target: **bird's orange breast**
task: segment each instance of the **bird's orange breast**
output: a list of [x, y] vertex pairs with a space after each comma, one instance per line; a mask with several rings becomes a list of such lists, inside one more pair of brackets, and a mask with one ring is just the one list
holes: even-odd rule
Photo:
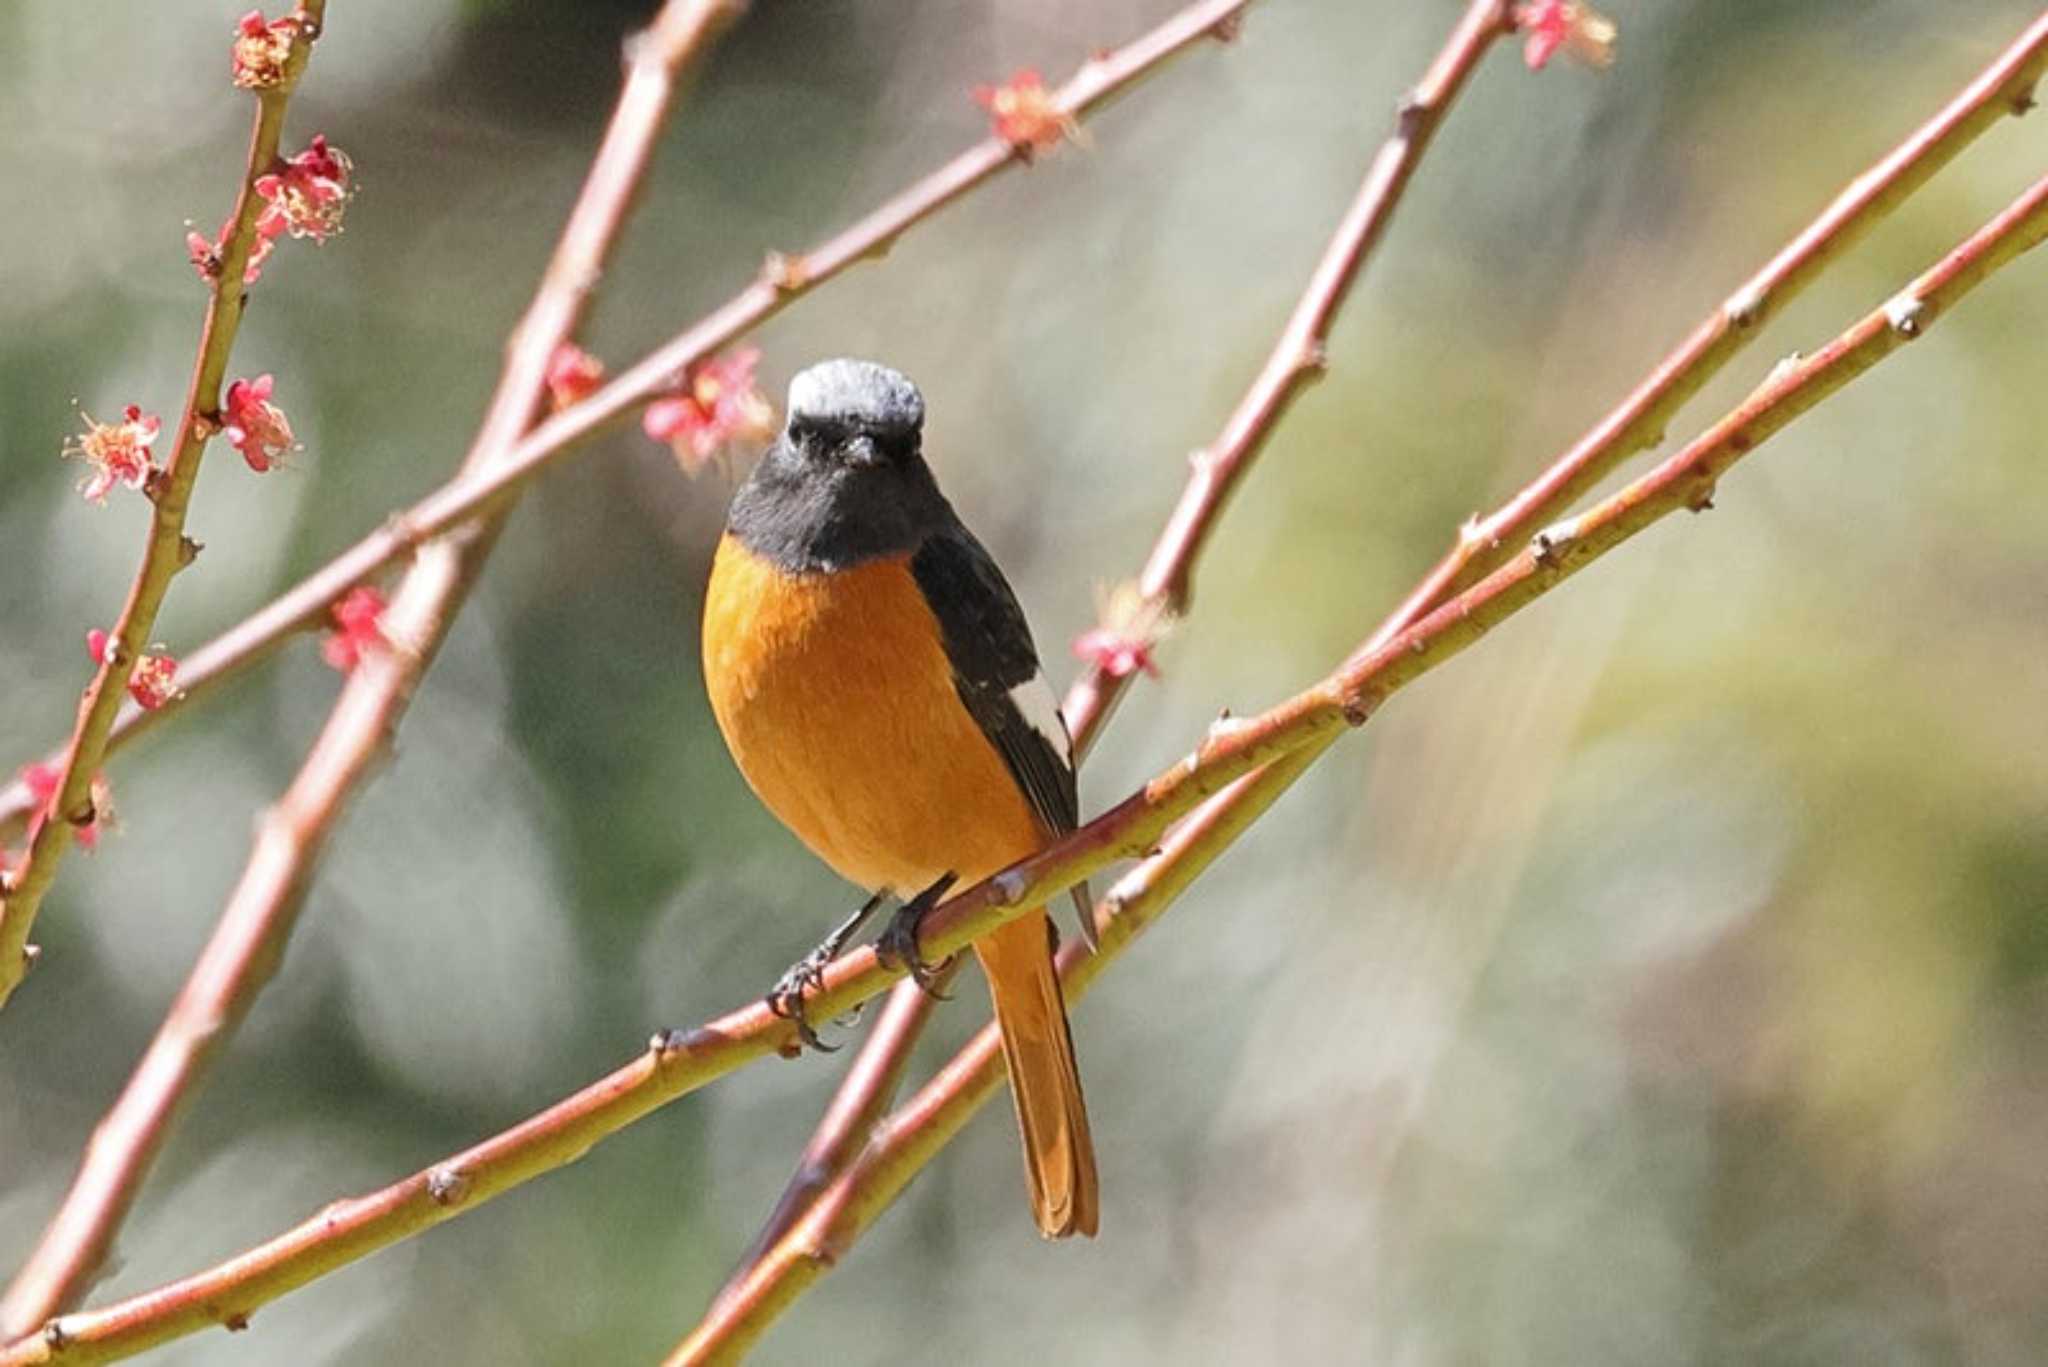
[[969, 883], [1035, 851], [1043, 842], [1030, 808], [999, 755], [959, 699], [937, 622], [903, 557], [880, 559], [837, 572], [792, 574], [758, 557], [729, 535], [719, 545], [707, 594], [703, 634], [704, 672], [712, 709], [738, 766], [759, 797], [800, 839], [844, 877], [866, 888], [912, 895], [950, 871]]

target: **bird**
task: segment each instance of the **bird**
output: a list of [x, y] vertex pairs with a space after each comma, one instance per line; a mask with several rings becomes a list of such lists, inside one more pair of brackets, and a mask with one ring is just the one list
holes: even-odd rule
[[[704, 605], [701, 654], [710, 706], [736, 765], [762, 803], [835, 872], [870, 893], [869, 901], [782, 979], [768, 1001], [817, 1043], [802, 1015], [802, 993], [887, 895], [908, 900], [882, 941], [927, 981], [916, 953], [916, 923], [956, 878], [974, 882], [1034, 853], [1079, 824], [1072, 744], [1021, 607], [996, 562], [943, 496], [922, 451], [925, 398], [904, 374], [868, 360], [836, 359], [813, 364], [791, 380], [782, 431], [735, 494], [714, 558]], [[1058, 933], [1041, 906], [974, 941], [1000, 1030], [1037, 1229], [1048, 1238], [1097, 1233], [1100, 1201], [1094, 1148], [1054, 953]], [[1076, 891], [1085, 937], [1094, 938], [1086, 891]]]

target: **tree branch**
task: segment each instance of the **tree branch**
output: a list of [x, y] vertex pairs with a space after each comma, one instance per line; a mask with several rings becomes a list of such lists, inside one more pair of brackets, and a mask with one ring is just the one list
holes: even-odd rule
[[[394, 732], [417, 681], [434, 657], [494, 541], [503, 512], [456, 543], [425, 548], [382, 622], [395, 648], [371, 653], [351, 673], [327, 723], [288, 790], [262, 820], [248, 865], [199, 960], [124, 1090], [96, 1128], [66, 1199], [0, 1303], [0, 1339], [22, 1334], [83, 1297], [180, 1112], [238, 1028], [282, 957], [314, 866], [345, 805]], [[531, 306], [512, 336], [501, 379], [463, 468], [490, 470], [528, 428], [543, 399], [548, 362], [582, 317], [649, 162], [681, 70], [738, 7], [732, 0], [672, 0], [630, 45], [628, 71], [617, 109]]]
[[[1490, 627], [1652, 523], [1680, 509], [1704, 510], [1721, 473], [1789, 423], [1926, 328], [1983, 278], [2048, 236], [2048, 176], [1917, 280], [1809, 359], [1791, 364], [1681, 452], [1586, 513], [1545, 529], [1498, 571], [1332, 676], [1351, 703], [1369, 712], [1394, 690], [1475, 640]], [[999, 1089], [1004, 1073], [999, 1034], [988, 1026], [918, 1094], [880, 1126], [870, 1147], [813, 1205], [806, 1217], [715, 1304], [709, 1315], [667, 1360], [668, 1367], [693, 1367], [737, 1361], [808, 1287], [838, 1263], [869, 1225]], [[1311, 765], [1326, 745], [1311, 741], [1260, 771], [1240, 778], [1175, 830], [1157, 853], [1114, 888], [1102, 907], [1100, 954], [1071, 945], [1060, 963], [1070, 997], [1081, 995], [1109, 962]]]
[[[863, 260], [885, 254], [901, 235], [1028, 156], [1014, 145], [991, 136], [968, 149], [806, 253], [771, 255], [760, 276], [723, 304], [578, 403], [538, 423], [493, 470], [465, 472], [417, 502], [230, 630], [180, 660], [180, 696], [156, 710], [126, 709], [113, 729], [110, 748], [118, 749], [267, 657], [295, 633], [322, 625], [329, 606], [353, 587], [441, 535], [492, 510], [589, 438], [667, 388], [698, 361], [778, 314], [791, 302]], [[1252, 0], [1198, 0], [1124, 47], [1092, 56], [1054, 97], [1060, 113], [1078, 119], [1107, 105], [1171, 59], [1207, 37], [1225, 37]], [[19, 781], [0, 789], [0, 837], [25, 820], [36, 804]]]
[[[148, 487], [153, 509], [144, 553], [96, 673], [83, 694], [72, 738], [51, 760], [62, 775], [50, 805], [52, 816], [33, 829], [24, 862], [9, 879], [0, 879], [0, 1006], [4, 1006], [29, 965], [32, 926], [77, 828], [95, 819], [90, 787], [102, 764], [127, 683], [148, 642], [172, 579], [189, 560], [183, 529], [207, 441], [219, 429], [220, 390], [243, 312], [246, 286], [244, 273], [253, 246], [257, 218], [265, 202], [254, 183], [277, 163], [285, 112], [324, 20], [325, 0], [301, 0], [288, 54], [278, 83], [255, 92], [257, 106], [239, 191], [213, 276], [194, 367], [171, 454], [160, 479]], [[23, 819], [37, 805], [20, 782]]]
[[[2048, 235], [2048, 178], [2043, 179], [1926, 273], [1813, 356], [1782, 367], [1746, 401], [1666, 462], [1576, 518], [1546, 528], [1505, 565], [1361, 658], [1348, 661], [1318, 684], [1255, 719], [1217, 726], [1192, 754], [1081, 831], [949, 899], [929, 916], [919, 947], [927, 959], [951, 954], [1122, 856], [1146, 854], [1171, 823], [1276, 759], [1305, 763], [1318, 744], [1364, 723], [1395, 691], [1455, 656], [1496, 625], [1662, 518], [1681, 510], [1703, 508], [1718, 479], [1742, 457], [1890, 352], [1920, 336], [1970, 289]], [[215, 1323], [242, 1325], [252, 1311], [285, 1292], [576, 1158], [621, 1126], [755, 1058], [794, 1045], [792, 1026], [759, 1002], [688, 1032], [664, 1032], [633, 1062], [516, 1127], [377, 1193], [332, 1204], [297, 1228], [210, 1270], [108, 1307], [59, 1317], [39, 1335], [0, 1351], [0, 1367], [110, 1360]], [[1212, 804], [1208, 834], [1187, 830], [1125, 880], [1122, 892], [1159, 884], [1161, 900], [1192, 878], [1192, 859], [1239, 831], [1245, 805]], [[863, 947], [830, 965], [811, 1009], [825, 1015], [846, 1011], [900, 975]], [[1104, 961], [1130, 939], [1114, 893], [1106, 904]], [[938, 1081], [973, 1074], [950, 1065]]]
[[[1507, 0], [1473, 0], [1419, 84], [1399, 104], [1393, 132], [1378, 150], [1351, 205], [1328, 242], [1265, 363], [1214, 440], [1191, 457], [1191, 478], [1148, 560], [1139, 584], [1141, 594], [1178, 614], [1186, 609], [1193, 567], [1232, 490], [1248, 471], [1297, 394], [1322, 374], [1327, 333], [1401, 199], [1409, 177], [1468, 76], [1495, 41], [1513, 28]], [[875, 1123], [891, 1103], [936, 1000], [914, 982], [893, 988], [884, 1011], [870, 1032], [766, 1222], [725, 1287], [721, 1300], [745, 1283], [755, 1262], [803, 1218], [808, 1204], [859, 1156]], [[1090, 748], [1131, 678], [1093, 666], [1073, 686], [1063, 706], [1077, 764]]]

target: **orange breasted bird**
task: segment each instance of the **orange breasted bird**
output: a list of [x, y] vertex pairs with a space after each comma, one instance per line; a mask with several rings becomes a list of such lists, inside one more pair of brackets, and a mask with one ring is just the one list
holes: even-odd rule
[[[1031, 854], [1079, 823], [1070, 741], [1017, 599], [996, 564], [942, 495], [921, 453], [924, 399], [905, 376], [872, 362], [834, 359], [801, 372], [790, 385], [786, 428], [736, 495], [715, 559], [705, 605], [702, 654], [710, 702], [735, 761], [758, 796], [821, 860], [875, 896], [779, 984], [770, 1002], [802, 1022], [802, 992], [886, 894], [909, 899], [883, 943], [916, 965], [916, 920], [956, 877], [971, 883]], [[1020, 916], [975, 943], [994, 1005], [1022, 1137], [1033, 1214], [1046, 1237], [1096, 1233], [1099, 1201], [1094, 1153], [1045, 910]]]

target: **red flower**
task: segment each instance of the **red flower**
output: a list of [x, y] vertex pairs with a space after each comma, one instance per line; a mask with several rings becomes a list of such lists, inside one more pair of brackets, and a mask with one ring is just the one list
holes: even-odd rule
[[322, 657], [328, 665], [344, 673], [352, 671], [364, 655], [384, 644], [381, 617], [387, 605], [383, 594], [374, 586], [362, 585], [351, 590], [329, 610], [336, 627], [322, 642]]
[[293, 15], [267, 21], [260, 10], [253, 10], [240, 17], [231, 50], [232, 84], [243, 89], [266, 89], [282, 84], [293, 40], [299, 29], [299, 20]]
[[[54, 805], [58, 797], [62, 772], [57, 766], [38, 762], [23, 766], [18, 775], [39, 807], [28, 825], [28, 837], [32, 845], [43, 822], [54, 814]], [[76, 840], [86, 850], [94, 849], [102, 831], [114, 828], [114, 814], [109, 786], [103, 776], [94, 776], [89, 789], [93, 813], [93, 820], [76, 828]]]
[[1514, 11], [1514, 23], [1525, 34], [1524, 57], [1529, 69], [1541, 69], [1561, 49], [1591, 67], [1605, 67], [1613, 62], [1616, 26], [1609, 18], [1579, 0], [1524, 0]]
[[124, 409], [124, 420], [117, 424], [101, 424], [85, 413], [86, 431], [65, 445], [63, 455], [83, 457], [95, 471], [80, 483], [80, 492], [90, 501], [103, 504], [108, 492], [117, 485], [142, 490], [156, 469], [151, 446], [160, 433], [160, 420], [154, 415], [145, 415], [139, 407], [131, 404]]
[[[178, 666], [176, 660], [170, 656], [144, 653], [139, 657], [126, 687], [129, 693], [144, 710], [155, 710], [176, 695], [175, 677]], [[86, 634], [89, 654], [96, 664], [106, 664], [110, 633], [94, 627]]]
[[1156, 678], [1159, 673], [1152, 651], [1172, 627], [1171, 613], [1163, 602], [1144, 598], [1135, 583], [1126, 582], [1099, 596], [1100, 624], [1075, 639], [1072, 648], [1075, 655], [1110, 677], [1120, 679], [1141, 671]]
[[[210, 283], [217, 279], [221, 271], [225, 244], [232, 232], [233, 223], [231, 219], [223, 225], [218, 239], [210, 240], [196, 231], [188, 231], [186, 238], [188, 257], [195, 270], [203, 281]], [[284, 230], [283, 218], [269, 217], [267, 212], [258, 218], [243, 276], [245, 285], [256, 283], [269, 256], [274, 249], [276, 236]]]
[[1020, 68], [1004, 86], [977, 86], [972, 94], [977, 102], [990, 112], [993, 133], [1028, 158], [1070, 138], [1078, 140], [1079, 130], [1072, 116], [1061, 110], [1037, 69]]
[[775, 408], [757, 387], [754, 373], [760, 352], [749, 348], [701, 363], [693, 373], [685, 393], [650, 403], [643, 416], [643, 429], [650, 438], [668, 443], [686, 474], [693, 475], [709, 461], [731, 447], [764, 444], [776, 431]]
[[316, 135], [305, 149], [283, 163], [282, 171], [258, 177], [253, 188], [268, 202], [255, 223], [259, 239], [275, 239], [287, 231], [293, 236], [322, 242], [341, 230], [344, 211], [353, 192], [351, 184], [352, 161], [338, 149], [331, 148], [323, 135]]
[[568, 407], [594, 391], [601, 383], [605, 370], [601, 361], [574, 344], [565, 342], [559, 346], [551, 359], [546, 376], [546, 381], [554, 408], [558, 410]]
[[297, 448], [287, 416], [269, 401], [275, 378], [267, 372], [253, 380], [236, 379], [227, 388], [223, 413], [223, 432], [253, 470], [261, 474], [273, 469], [281, 455]]

